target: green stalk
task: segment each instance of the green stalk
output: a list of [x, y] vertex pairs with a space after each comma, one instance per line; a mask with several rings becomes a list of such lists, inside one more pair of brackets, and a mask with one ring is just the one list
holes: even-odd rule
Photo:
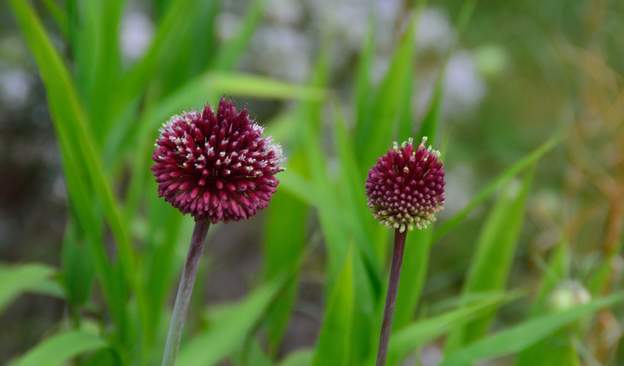
[[174, 366], [187, 313], [197, 272], [199, 260], [202, 255], [205, 240], [210, 224], [211, 223], [206, 219], [196, 221], [187, 257], [180, 280], [178, 288], [172, 316], [170, 323], [162, 362], [162, 366]]

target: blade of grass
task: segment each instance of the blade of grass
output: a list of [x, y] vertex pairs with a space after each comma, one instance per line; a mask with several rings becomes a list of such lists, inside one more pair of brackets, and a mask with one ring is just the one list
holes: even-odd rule
[[443, 89], [444, 69], [437, 78], [431, 98], [428, 109], [422, 121], [417, 135], [416, 141], [420, 141], [424, 136], [428, 137], [429, 143], [435, 145], [436, 141], [439, 123], [441, 117], [441, 113], [443, 100]]
[[262, 285], [237, 305], [229, 305], [217, 315], [211, 327], [207, 330], [197, 335], [187, 344], [183, 346], [178, 359], [177, 364], [181, 366], [207, 366], [214, 365], [235, 351], [243, 342], [248, 334], [284, 286], [285, 279], [281, 278]]
[[[140, 309], [144, 307], [142, 295], [133, 275], [135, 266], [134, 252], [130, 237], [119, 210], [115, 197], [107, 179], [85, 114], [67, 69], [53, 46], [40, 21], [29, 3], [25, 1], [11, 0], [9, 3], [16, 17], [17, 21], [36, 62], [47, 93], [49, 106], [57, 135], [61, 144], [65, 172], [72, 180], [73, 188], [81, 189], [79, 200], [88, 197], [81, 205], [92, 205], [92, 194], [83, 190], [83, 184], [75, 180], [84, 180], [85, 175], [93, 188], [93, 192], [103, 206], [104, 216], [110, 228], [118, 250], [117, 256], [123, 270], [123, 278], [135, 289]], [[127, 286], [112, 280], [107, 291], [110, 291], [108, 300], [112, 302], [114, 297], [112, 287], [121, 290]], [[104, 262], [102, 255], [106, 250], [101, 246], [93, 251], [100, 257], [97, 261]], [[99, 228], [98, 219], [90, 218], [93, 229]], [[96, 244], [102, 243], [93, 234]], [[114, 313], [121, 313], [119, 309], [113, 308]], [[86, 230], [92, 230], [91, 227], [82, 227]], [[127, 318], [118, 316], [118, 321]], [[80, 178], [71, 176], [80, 174]], [[120, 332], [125, 328], [120, 325]], [[68, 174], [71, 169], [77, 170]]]
[[[471, 263], [467, 279], [464, 285], [462, 295], [492, 291], [499, 291], [503, 290], [508, 277], [523, 221], [526, 201], [533, 177], [533, 168], [527, 173], [521, 186], [512, 184], [498, 199], [496, 204], [488, 216], [478, 239], [474, 257]], [[468, 344], [481, 337], [486, 333], [494, 316], [494, 311], [470, 322], [464, 326], [456, 329], [451, 335], [447, 343], [447, 350], [454, 350], [463, 345]]]
[[[298, 273], [299, 262], [292, 259], [301, 257], [305, 244], [306, 224], [309, 209], [307, 205], [301, 202], [284, 191], [278, 191], [273, 197], [267, 213], [264, 241], [264, 277], [269, 280], [286, 273]], [[271, 354], [276, 354], [289, 321], [293, 308], [298, 286], [297, 281], [297, 275], [287, 286], [284, 292], [271, 308], [268, 315], [267, 324], [268, 347]], [[297, 163], [291, 159], [288, 166], [290, 171], [296, 169]]]
[[89, 254], [87, 246], [79, 242], [78, 234], [78, 230], [71, 222], [67, 226], [62, 248], [62, 281], [65, 287], [67, 300], [72, 307], [73, 312], [76, 308], [85, 304], [90, 297], [95, 273], [93, 265], [93, 259]]
[[371, 113], [371, 118], [363, 121], [358, 127], [356, 142], [360, 166], [365, 169], [372, 165], [378, 156], [382, 154], [390, 145], [393, 135], [396, 131], [396, 126], [401, 109], [401, 103], [404, 99], [400, 97], [406, 90], [405, 83], [412, 83], [410, 70], [411, 69], [414, 50], [415, 15], [412, 11], [409, 17], [408, 26], [394, 54], [389, 68], [376, 94]]
[[46, 265], [34, 264], [10, 265], [0, 265], [0, 283], [3, 283], [0, 287], [0, 314], [8, 304], [21, 294], [32, 289], [41, 283], [48, 282], [51, 276], [55, 273], [55, 269]]
[[229, 70], [236, 66], [236, 64], [247, 47], [252, 37], [254, 32], [261, 20], [264, 12], [265, 0], [253, 0], [250, 5], [248, 10], [235, 37], [230, 40], [220, 49], [215, 62], [215, 69], [220, 70]]
[[278, 366], [309, 366], [311, 363], [314, 355], [312, 350], [305, 349], [303, 350], [298, 350], [290, 353]]
[[352, 325], [354, 302], [354, 290], [353, 257], [352, 250], [349, 250], [339, 275], [337, 276], [334, 287], [330, 292], [327, 303], [323, 321], [311, 365], [314, 366], [340, 366], [349, 364], [349, 360], [352, 335]]
[[38, 366], [42, 365], [53, 366], [59, 366], [64, 365], [74, 357], [81, 354], [103, 348], [107, 346], [106, 342], [98, 336], [84, 331], [70, 331], [56, 334], [46, 339], [37, 345], [20, 358], [11, 363], [12, 366]]
[[[10, 3], [22, 31], [38, 65], [47, 93], [50, 107], [57, 130], [74, 131], [76, 140], [71, 141], [71, 152], [84, 157], [86, 169], [91, 182], [98, 197], [102, 199], [106, 217], [119, 249], [119, 258], [129, 275], [133, 267], [134, 255], [130, 239], [111, 188], [106, 178], [91, 134], [85, 116], [66, 68], [59, 56], [29, 3], [23, 1], [11, 0]], [[73, 134], [64, 133], [65, 137]]]
[[59, 29], [62, 35], [66, 38], [68, 38], [69, 27], [68, 23], [69, 21], [66, 12], [53, 0], [43, 0], [43, 3], [47, 10]]
[[547, 141], [543, 144], [508, 168], [489, 183], [474, 196], [466, 206], [436, 228], [434, 235], [433, 241], [436, 242], [464, 221], [474, 209], [488, 199], [515, 176], [526, 169], [531, 166], [536, 162], [544, 155], [555, 147], [560, 140], [560, 136], [555, 136]]
[[491, 295], [489, 296], [457, 309], [449, 311], [443, 314], [416, 321], [404, 327], [399, 331], [395, 332], [391, 339], [389, 353], [390, 359], [396, 360], [405, 356], [419, 347], [451, 331], [456, 327], [465, 323], [501, 304], [511, 300], [514, 296], [506, 295]]
[[356, 119], [356, 130], [360, 130], [368, 127], [370, 122], [372, 104], [371, 97], [373, 90], [372, 84], [370, 78], [375, 48], [375, 25], [372, 15], [368, 21], [368, 31], [363, 44], [359, 57], [356, 74], [355, 97]]
[[[569, 362], [572, 356], [576, 357], [576, 353], [573, 346], [572, 331], [564, 329], [551, 336], [544, 339], [521, 352], [516, 359], [516, 366], [529, 366], [537, 364], [569, 365], [574, 364]], [[561, 283], [568, 276], [570, 255], [567, 242], [562, 239], [555, 250], [547, 267], [542, 277], [542, 283], [531, 308], [531, 316], [534, 317], [548, 313], [548, 304], [549, 296], [559, 283]]]
[[183, 44], [179, 40], [180, 36], [187, 34], [192, 24], [189, 20], [193, 18], [193, 14], [196, 9], [196, 0], [171, 0], [168, 5], [166, 12], [159, 24], [154, 37], [148, 49], [142, 57], [127, 73], [123, 78], [118, 88], [118, 94], [111, 106], [111, 119], [115, 121], [124, 114], [126, 110], [144, 91], [147, 85], [154, 77], [158, 70], [171, 55], [177, 53], [178, 47]]
[[478, 361], [497, 358], [519, 352], [549, 336], [565, 326], [583, 317], [588, 316], [603, 308], [612, 306], [623, 301], [624, 296], [621, 292], [611, 296], [593, 301], [587, 304], [577, 306], [557, 313], [540, 316], [475, 342], [446, 356], [440, 366], [451, 366], [471, 364]]

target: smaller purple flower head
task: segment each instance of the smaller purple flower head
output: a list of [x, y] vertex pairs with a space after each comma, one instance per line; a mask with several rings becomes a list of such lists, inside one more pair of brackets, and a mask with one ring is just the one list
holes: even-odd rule
[[421, 142], [416, 148], [411, 138], [399, 146], [396, 142], [391, 150], [378, 159], [377, 163], [370, 169], [366, 183], [366, 190], [368, 198], [368, 205], [372, 211], [375, 218], [385, 225], [403, 232], [415, 228], [424, 229], [435, 220], [435, 214], [443, 208], [444, 201], [445, 175], [439, 152], [426, 144], [427, 140], [425, 136]]
[[263, 128], [249, 117], [248, 112], [244, 109], [239, 112], [231, 101], [221, 98], [216, 115], [208, 104], [201, 113], [193, 111], [173, 116], [161, 129], [152, 158], [154, 162], [152, 170], [158, 184], [159, 195], [182, 212], [190, 214], [197, 220], [208, 219], [213, 223], [239, 220], [248, 218], [267, 206], [278, 185], [275, 174], [283, 170], [281, 165], [283, 161], [281, 147], [272, 143], [271, 138], [262, 136]]

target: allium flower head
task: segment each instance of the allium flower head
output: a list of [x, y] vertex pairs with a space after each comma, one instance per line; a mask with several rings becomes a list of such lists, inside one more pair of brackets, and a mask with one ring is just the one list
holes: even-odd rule
[[426, 146], [426, 138], [416, 147], [411, 138], [399, 146], [396, 142], [393, 148], [379, 159], [369, 172], [366, 184], [368, 204], [377, 220], [390, 227], [398, 229], [402, 232], [416, 228], [423, 229], [435, 220], [435, 214], [442, 209], [445, 200], [444, 191], [445, 182], [443, 165], [440, 159], [438, 151]]
[[216, 115], [207, 104], [202, 113], [193, 111], [174, 116], [161, 128], [153, 156], [154, 163], [152, 171], [157, 181], [159, 195], [184, 213], [189, 213], [197, 219], [209, 219], [212, 223], [242, 220], [252, 216], [259, 210], [266, 207], [278, 184], [275, 174], [283, 170], [281, 147], [272, 143], [271, 138], [262, 136], [263, 129], [251, 119], [245, 109], [239, 112], [230, 100], [221, 99]]

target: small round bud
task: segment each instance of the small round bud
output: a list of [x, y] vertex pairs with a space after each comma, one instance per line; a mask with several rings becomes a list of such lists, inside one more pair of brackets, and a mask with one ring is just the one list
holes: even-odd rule
[[587, 290], [577, 281], [565, 281], [558, 286], [552, 293], [550, 297], [550, 305], [553, 310], [565, 310], [580, 305], [586, 304], [591, 300], [591, 296]]
[[392, 149], [379, 159], [375, 165], [370, 169], [366, 183], [366, 189], [368, 197], [368, 204], [376, 219], [388, 226], [403, 232], [414, 228], [423, 229], [435, 220], [435, 214], [442, 209], [444, 202], [445, 175], [439, 152], [426, 145], [426, 137], [416, 148], [411, 138], [399, 146], [396, 142]]

